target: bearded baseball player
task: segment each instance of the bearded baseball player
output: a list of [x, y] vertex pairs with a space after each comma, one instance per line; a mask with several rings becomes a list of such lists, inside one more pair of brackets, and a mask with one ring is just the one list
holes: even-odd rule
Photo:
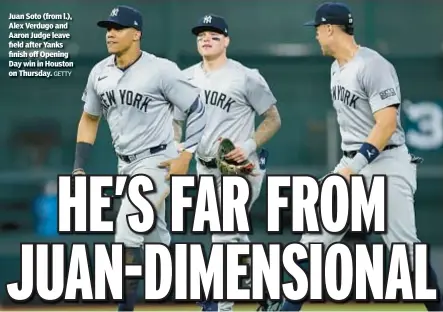
[[[331, 67], [331, 96], [336, 112], [342, 140], [343, 157], [334, 171], [349, 180], [352, 174], [364, 175], [368, 187], [374, 174], [383, 174], [387, 176], [387, 206], [389, 210], [387, 223], [388, 227], [387, 232], [381, 236], [389, 249], [393, 243], [407, 243], [411, 263], [413, 263], [413, 244], [421, 241], [417, 237], [414, 210], [414, 195], [417, 185], [416, 174], [417, 166], [422, 160], [410, 154], [405, 143], [405, 135], [400, 122], [399, 112], [401, 101], [400, 85], [395, 69], [392, 64], [374, 50], [358, 45], [354, 38], [354, 20], [351, 12], [345, 4], [337, 3], [325, 3], [318, 7], [314, 21], [304, 24], [316, 27], [316, 38], [324, 55], [335, 59]], [[332, 234], [325, 231], [320, 234], [304, 234], [300, 241], [307, 246], [311, 243], [324, 243], [325, 247], [342, 239], [344, 234]], [[302, 303], [285, 301], [280, 311], [301, 311]], [[429, 263], [428, 272], [429, 287], [438, 289], [437, 278]], [[443, 300], [439, 302], [425, 302], [428, 311], [443, 311]], [[309, 270], [309, 261], [299, 264], [307, 273]], [[438, 297], [441, 298], [441, 291], [438, 290]]]
[[[187, 79], [201, 88], [201, 98], [207, 108], [208, 122], [196, 152], [197, 170], [198, 175], [211, 175], [215, 176], [220, 195], [221, 179], [222, 173], [217, 165], [216, 157], [220, 142], [219, 138], [229, 139], [235, 146], [225, 157], [236, 163], [250, 161], [254, 166], [254, 174], [246, 175], [251, 187], [251, 206], [259, 195], [265, 172], [267, 151], [260, 148], [273, 137], [280, 127], [281, 123], [280, 116], [276, 105], [277, 101], [265, 80], [257, 70], [249, 68], [234, 60], [227, 57], [227, 51], [230, 41], [228, 25], [223, 17], [209, 14], [202, 17], [197, 25], [192, 28], [192, 32], [196, 37], [197, 49], [202, 58], [202, 61], [184, 70]], [[212, 234], [212, 242], [223, 243], [249, 242], [248, 234]], [[218, 302], [205, 301], [199, 303], [204, 311], [232, 311], [234, 302]], [[186, 117], [178, 110], [174, 110], [176, 141], [181, 139], [181, 129]], [[265, 117], [255, 132], [255, 115]]]
[[[141, 50], [140, 45], [143, 23], [142, 16], [136, 9], [126, 6], [118, 6], [112, 10], [108, 19], [98, 22], [98, 26], [107, 29], [106, 36], [107, 49], [111, 55], [98, 63], [91, 70], [82, 99], [84, 103], [84, 111], [79, 121], [74, 169], [73, 174], [85, 174], [84, 169], [96, 138], [100, 118], [105, 118], [110, 128], [113, 144], [118, 160], [118, 174], [131, 176], [145, 174], [151, 178], [156, 188], [156, 192], [147, 194], [147, 198], [156, 210], [156, 228], [148, 234], [136, 233], [129, 228], [127, 220], [128, 215], [139, 213], [139, 211], [126, 196], [122, 200], [121, 206], [116, 220], [115, 242], [123, 243], [126, 248], [126, 264], [140, 264], [142, 256], [141, 248], [145, 242], [169, 244], [171, 239], [165, 220], [165, 200], [169, 193], [169, 175], [174, 174], [186, 174], [198, 143], [202, 137], [206, 122], [206, 109], [199, 99], [199, 90], [188, 82], [176, 64], [172, 62]], [[187, 118], [186, 133], [182, 151], [177, 153], [172, 126], [173, 120], [173, 106], [183, 111]], [[133, 311], [137, 296], [138, 280], [126, 280], [125, 301], [118, 306], [119, 311]]]

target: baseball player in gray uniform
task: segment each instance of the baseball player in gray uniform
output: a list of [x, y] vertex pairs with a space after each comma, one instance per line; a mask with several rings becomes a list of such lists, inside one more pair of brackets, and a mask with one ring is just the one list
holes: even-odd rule
[[[221, 137], [230, 139], [237, 147], [226, 156], [238, 162], [248, 159], [255, 164], [256, 169], [253, 175], [247, 175], [252, 191], [250, 206], [258, 198], [261, 188], [265, 171], [267, 151], [261, 148], [278, 130], [281, 124], [280, 117], [276, 105], [277, 101], [262, 75], [255, 69], [251, 69], [232, 59], [228, 58], [226, 53], [229, 43], [229, 29], [224, 17], [209, 14], [202, 17], [196, 26], [192, 28], [192, 32], [196, 37], [198, 53], [202, 56], [202, 61], [184, 70], [187, 79], [201, 88], [201, 98], [207, 109], [208, 123], [196, 152], [197, 170], [198, 175], [213, 175], [216, 179], [220, 195], [221, 175], [215, 161], [219, 141]], [[212, 234], [212, 242], [223, 243], [249, 242], [248, 234]], [[204, 311], [232, 311], [233, 302], [210, 302], [206, 301], [200, 303]], [[181, 137], [181, 127], [186, 117], [180, 110], [175, 110], [174, 120], [177, 142]], [[264, 119], [255, 131], [255, 119], [256, 115], [264, 116]]]
[[[387, 222], [387, 232], [381, 236], [389, 249], [392, 243], [407, 243], [411, 264], [413, 256], [413, 244], [418, 242], [414, 212], [414, 195], [417, 186], [416, 175], [416, 165], [422, 160], [411, 155], [405, 143], [405, 135], [400, 122], [399, 112], [401, 101], [400, 85], [395, 69], [392, 64], [374, 50], [358, 45], [354, 38], [354, 22], [352, 14], [346, 4], [336, 3], [325, 3], [317, 8], [315, 20], [305, 24], [316, 27], [316, 37], [324, 55], [333, 57], [335, 60], [331, 67], [331, 83], [330, 90], [334, 107], [336, 111], [342, 142], [343, 158], [333, 171], [349, 179], [352, 174], [363, 175], [369, 187], [374, 174], [383, 174], [387, 176], [387, 204], [389, 215]], [[311, 243], [323, 243], [326, 249], [330, 244], [341, 240], [345, 234], [332, 234], [325, 231], [320, 234], [304, 234], [300, 241], [307, 246]], [[300, 311], [302, 303], [285, 301], [280, 311]], [[442, 303], [427, 301], [426, 306], [429, 311], [443, 311]], [[429, 267], [429, 286], [438, 289], [437, 279], [433, 269]], [[309, 261], [299, 265], [307, 271], [309, 270]]]
[[[94, 143], [100, 118], [105, 118], [109, 126], [113, 143], [118, 159], [118, 174], [132, 176], [143, 173], [151, 178], [156, 188], [156, 192], [147, 194], [147, 198], [156, 209], [156, 227], [149, 233], [135, 233], [128, 225], [126, 216], [140, 212], [125, 195], [122, 200], [116, 223], [115, 241], [126, 246], [126, 263], [141, 263], [141, 246], [146, 242], [170, 244], [170, 235], [165, 223], [165, 199], [169, 194], [169, 174], [186, 174], [193, 154], [202, 136], [206, 123], [206, 109], [199, 99], [199, 89], [188, 82], [176, 64], [172, 62], [141, 50], [140, 43], [143, 22], [141, 14], [135, 9], [125, 6], [118, 6], [112, 10], [107, 20], [98, 22], [98, 26], [107, 29], [106, 40], [108, 51], [111, 55], [98, 63], [91, 70], [82, 99], [84, 103], [84, 110], [78, 128], [76, 154], [73, 174], [84, 174], [85, 164]], [[186, 134], [182, 151], [178, 154], [174, 141], [172, 124], [174, 106], [184, 112], [187, 118]], [[119, 305], [119, 311], [133, 311], [137, 295], [137, 280], [127, 280], [125, 302]]]

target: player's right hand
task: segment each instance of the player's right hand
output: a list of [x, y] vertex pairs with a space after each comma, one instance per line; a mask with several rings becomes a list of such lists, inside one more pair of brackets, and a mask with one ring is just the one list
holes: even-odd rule
[[[85, 171], [83, 169], [79, 168], [73, 170], [72, 175], [73, 177], [77, 175], [85, 175]], [[75, 188], [75, 181], [74, 183], [75, 178], [72, 179], [71, 180], [71, 191], [72, 193]]]
[[165, 168], [169, 171], [168, 172], [166, 176], [166, 180], [169, 180], [171, 175], [184, 175], [188, 173], [190, 161], [192, 160], [192, 153], [187, 152], [183, 151], [178, 158], [167, 160], [163, 162], [161, 162], [158, 166], [161, 168]]
[[85, 175], [85, 171], [83, 169], [79, 168], [77, 169], [75, 169], [72, 173], [72, 175]]
[[351, 176], [352, 175], [354, 174], [350, 168], [346, 167], [343, 168], [338, 171], [338, 175], [339, 174], [345, 178], [348, 182], [350, 182]]

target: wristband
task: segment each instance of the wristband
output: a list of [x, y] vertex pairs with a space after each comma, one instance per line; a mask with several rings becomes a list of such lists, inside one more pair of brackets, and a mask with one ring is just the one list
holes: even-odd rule
[[368, 160], [367, 159], [363, 154], [359, 153], [357, 153], [347, 167], [354, 173], [357, 174], [368, 164]]
[[370, 163], [377, 158], [380, 153], [378, 149], [376, 147], [369, 143], [366, 142], [361, 145], [359, 152], [360, 153], [367, 159], [368, 163]]
[[363, 143], [359, 151], [352, 160], [349, 164], [349, 168], [356, 174], [358, 174], [363, 168], [374, 160], [376, 159], [379, 154], [379, 152], [377, 148], [371, 144], [369, 143]]
[[75, 156], [74, 166], [74, 170], [80, 169], [84, 169], [86, 162], [87, 158], [88, 159], [92, 149], [92, 144], [83, 142], [77, 142]]
[[254, 139], [250, 139], [246, 141], [242, 144], [242, 147], [245, 151], [247, 155], [245, 156], [247, 157], [252, 153], [256, 151], [257, 147], [257, 145]]

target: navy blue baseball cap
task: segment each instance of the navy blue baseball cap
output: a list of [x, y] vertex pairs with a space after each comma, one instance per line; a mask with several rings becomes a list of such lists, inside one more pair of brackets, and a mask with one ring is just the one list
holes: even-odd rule
[[107, 20], [100, 21], [96, 24], [100, 27], [107, 28], [111, 26], [119, 26], [125, 28], [134, 28], [141, 31], [143, 26], [143, 21], [141, 13], [137, 10], [131, 7], [122, 5], [114, 8], [111, 12]]
[[351, 29], [353, 28], [353, 17], [351, 12], [349, 8], [346, 4], [337, 2], [327, 2], [320, 5], [316, 10], [315, 19], [304, 24], [306, 26], [314, 26], [316, 27], [323, 24], [341, 25]]
[[220, 16], [211, 14], [208, 14], [204, 16], [199, 20], [197, 25], [192, 28], [192, 32], [194, 35], [198, 35], [200, 33], [204, 31], [212, 31], [220, 33], [226, 36], [228, 36], [228, 26], [224, 18]]

